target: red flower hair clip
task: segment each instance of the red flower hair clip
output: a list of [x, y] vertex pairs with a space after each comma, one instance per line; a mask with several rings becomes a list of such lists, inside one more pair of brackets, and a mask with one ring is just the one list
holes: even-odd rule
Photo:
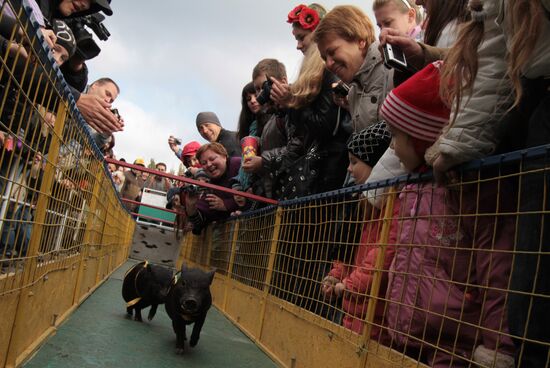
[[318, 12], [313, 9], [306, 7], [300, 12], [298, 21], [301, 27], [306, 30], [310, 30], [312, 31], [316, 28], [320, 21], [320, 18]]
[[307, 6], [303, 4], [299, 5], [289, 12], [287, 21], [288, 23], [292, 23], [299, 22], [299, 16], [303, 9], [307, 8]]

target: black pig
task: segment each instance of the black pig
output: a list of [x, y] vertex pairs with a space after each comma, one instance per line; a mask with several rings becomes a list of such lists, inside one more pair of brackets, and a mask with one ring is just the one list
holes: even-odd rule
[[135, 314], [134, 320], [142, 322], [141, 310], [151, 306], [148, 316], [148, 320], [151, 321], [155, 315], [158, 305], [165, 302], [172, 280], [172, 271], [160, 266], [152, 265], [145, 261], [137, 264], [126, 273], [123, 281], [122, 294], [123, 298], [127, 303], [127, 312], [129, 316], [133, 315], [134, 310]]
[[194, 323], [189, 345], [193, 348], [197, 344], [200, 336], [200, 332], [204, 323], [208, 309], [211, 307], [212, 299], [209, 287], [212, 283], [215, 271], [205, 272], [199, 269], [183, 267], [180, 274], [176, 276], [177, 280], [170, 289], [167, 297], [165, 306], [167, 313], [172, 320], [173, 329], [176, 334], [176, 354], [183, 354], [186, 337], [186, 325]]

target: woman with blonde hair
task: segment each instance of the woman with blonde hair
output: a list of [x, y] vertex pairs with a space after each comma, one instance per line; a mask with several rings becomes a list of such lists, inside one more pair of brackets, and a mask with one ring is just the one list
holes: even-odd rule
[[[332, 84], [339, 80], [326, 68], [312, 39], [313, 34], [326, 12], [320, 4], [299, 5], [289, 13], [287, 21], [292, 24], [292, 32], [298, 42], [297, 48], [305, 54], [297, 80], [290, 85], [273, 78], [271, 98], [286, 114], [287, 143], [285, 147], [276, 149], [271, 152], [279, 163], [272, 173], [277, 178], [276, 185], [281, 199], [288, 199], [342, 188], [345, 179], [348, 160], [346, 144], [350, 131], [346, 131], [343, 126], [350, 119], [347, 111], [338, 107], [333, 100]], [[328, 314], [327, 305], [319, 300], [321, 291], [319, 281], [326, 273], [332, 253], [327, 241], [320, 241], [319, 236], [306, 225], [292, 226], [292, 241], [285, 241], [276, 260], [278, 266], [285, 271], [275, 276], [274, 283], [281, 292], [279, 296], [313, 312], [324, 316]], [[297, 211], [289, 215], [296, 218], [290, 222], [306, 224], [318, 221], [322, 217], [327, 221], [337, 215], [317, 208], [306, 211]]]
[[[347, 162], [346, 149], [346, 142], [350, 132], [342, 128], [348, 116], [346, 111], [338, 107], [333, 101], [332, 84], [339, 80], [330, 72], [325, 69], [325, 65], [311, 37], [327, 11], [320, 4], [312, 4], [308, 6], [301, 5], [293, 9], [288, 15], [287, 22], [292, 24], [292, 32], [298, 42], [297, 48], [305, 54], [297, 80], [290, 85], [271, 77], [273, 84], [271, 97], [279, 106], [287, 111], [287, 129], [289, 133], [288, 145], [272, 153], [280, 157], [281, 166], [276, 170], [287, 173], [280, 176], [279, 186], [280, 196], [288, 199], [337, 189], [341, 187], [345, 179]], [[319, 159], [316, 166], [308, 169], [299, 164], [304, 157], [313, 150], [322, 156], [322, 166]], [[291, 185], [296, 179], [304, 185]], [[307, 172], [299, 171], [300, 167]]]
[[[461, 30], [456, 45], [450, 51], [446, 59], [442, 79], [442, 94], [454, 107], [451, 121], [426, 158], [431, 163], [438, 178], [444, 178], [447, 171], [457, 164], [484, 157], [494, 152], [528, 148], [550, 143], [550, 2], [546, 0], [469, 0], [472, 21]], [[508, 312], [510, 331], [515, 339], [517, 349], [516, 364], [522, 367], [548, 367], [550, 352], [550, 318], [548, 312], [550, 305], [550, 230], [548, 215], [540, 213], [550, 208], [550, 197], [545, 194], [549, 182], [543, 171], [549, 164], [547, 156], [537, 159], [525, 159], [520, 166], [523, 172], [520, 178], [519, 211], [517, 226], [517, 235], [508, 301]]]

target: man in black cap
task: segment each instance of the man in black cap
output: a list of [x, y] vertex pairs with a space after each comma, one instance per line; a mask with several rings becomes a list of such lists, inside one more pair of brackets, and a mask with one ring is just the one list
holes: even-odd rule
[[216, 114], [212, 112], [200, 112], [196, 118], [196, 126], [201, 136], [210, 143], [217, 142], [224, 146], [228, 153], [229, 157], [241, 157], [241, 149], [238, 141], [236, 132], [223, 129], [219, 120]]
[[51, 49], [51, 51], [57, 64], [61, 65], [71, 57], [74, 53], [76, 49], [76, 43], [75, 38], [72, 31], [65, 22], [57, 19], [53, 21], [52, 27], [56, 38], [56, 40]]

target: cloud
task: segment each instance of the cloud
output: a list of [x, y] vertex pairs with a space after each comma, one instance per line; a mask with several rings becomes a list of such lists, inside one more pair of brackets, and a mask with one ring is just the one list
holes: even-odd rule
[[[147, 112], [133, 102], [121, 98], [117, 103], [119, 110], [125, 121], [125, 128], [123, 132], [115, 133], [115, 152], [118, 158], [124, 157], [128, 162], [132, 162], [138, 157], [144, 158], [147, 164], [151, 158], [158, 162], [164, 162], [168, 165], [168, 170], [173, 169], [177, 171], [180, 162], [170, 149], [167, 143], [168, 137], [174, 134], [174, 130], [170, 129], [178, 124], [175, 122], [165, 121], [155, 114]], [[190, 136], [193, 131], [186, 133]]]
[[[104, 76], [112, 77], [121, 86], [121, 95], [114, 105], [119, 109], [126, 122], [125, 131], [116, 134], [115, 152], [130, 160], [138, 156], [175, 163], [166, 141], [169, 134], [175, 134], [186, 142], [193, 140], [204, 142], [195, 129], [195, 115], [201, 111], [215, 111], [226, 129], [236, 130], [241, 107], [240, 98], [242, 87], [251, 80], [252, 69], [259, 60], [267, 57], [276, 58], [285, 64], [291, 82], [297, 75], [302, 56], [296, 49], [296, 44], [286, 19], [288, 12], [299, 3], [295, 1], [249, 0], [220, 1], [216, 0], [188, 1], [166, 0], [154, 5], [148, 0], [113, 1], [114, 15], [103, 22], [112, 35], [107, 42], [97, 42], [102, 49], [101, 55], [88, 63], [91, 81]], [[364, 9], [372, 18], [371, 1], [349, 1]], [[328, 9], [340, 4], [335, 0], [322, 1]], [[162, 15], [158, 17], [159, 7]]]

